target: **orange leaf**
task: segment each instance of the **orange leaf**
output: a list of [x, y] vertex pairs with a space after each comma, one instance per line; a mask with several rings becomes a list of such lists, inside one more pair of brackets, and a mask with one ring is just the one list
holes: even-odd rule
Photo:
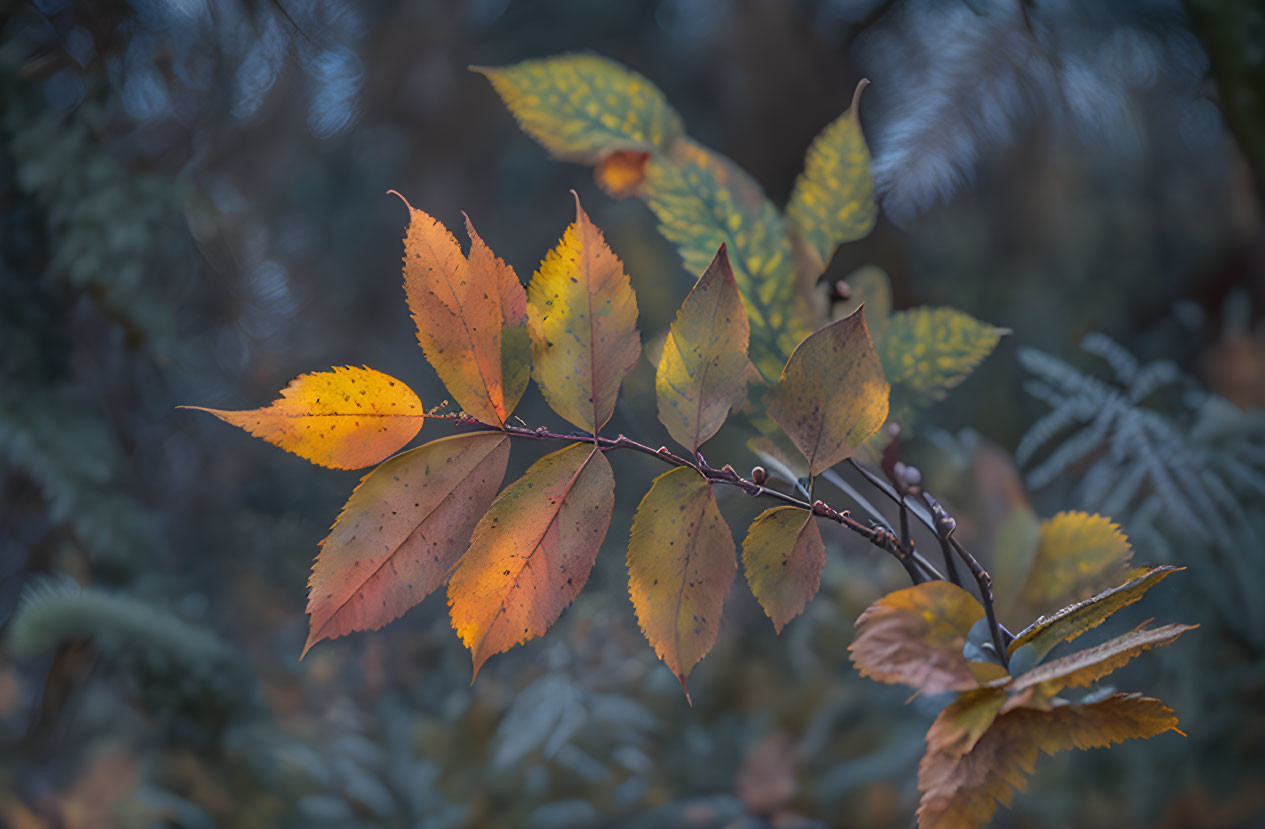
[[609, 195], [616, 198], [622, 198], [640, 193], [644, 186], [647, 163], [650, 157], [649, 152], [633, 150], [615, 150], [605, 154], [595, 167], [594, 174], [596, 183]]
[[856, 637], [849, 649], [852, 661], [862, 675], [888, 684], [903, 683], [930, 695], [952, 690], [969, 690], [980, 686], [962, 653], [966, 638], [973, 624], [984, 615], [984, 608], [965, 590], [947, 581], [936, 580], [890, 593], [869, 606], [856, 621]]
[[1006, 689], [999, 687], [983, 687], [961, 693], [955, 700], [943, 709], [927, 733], [926, 740], [929, 753], [960, 757], [971, 750], [992, 724], [1008, 699]]
[[717, 637], [725, 598], [737, 572], [736, 553], [733, 539], [717, 507], [710, 483], [694, 470], [681, 466], [657, 477], [635, 512], [627, 555], [630, 595], [642, 631], [659, 656], [683, 684], [694, 665], [711, 649]]
[[509, 459], [509, 437], [498, 433], [470, 433], [440, 439], [391, 458], [364, 477], [344, 507], [316, 559], [312, 574], [307, 612], [311, 618], [310, 633], [303, 654], [321, 639], [332, 639], [357, 630], [374, 630], [405, 613], [441, 585], [465, 550], [474, 527], [495, 496]]
[[689, 293], [670, 328], [657, 368], [656, 383], [659, 418], [676, 441], [693, 452], [720, 429], [732, 405], [745, 398], [749, 323], [725, 248], [722, 244], [708, 268]]
[[1000, 715], [967, 753], [959, 753], [954, 746], [942, 751], [930, 742], [940, 720], [929, 733], [929, 746], [919, 767], [919, 788], [923, 793], [917, 817], [920, 829], [975, 829], [988, 823], [996, 811], [998, 801], [1009, 806], [1014, 788], [1023, 789], [1040, 753], [1052, 754], [1072, 747], [1083, 749], [1101, 747], [1132, 738], [1148, 738], [1177, 728], [1177, 719], [1171, 710], [1157, 700], [1135, 695], [1116, 694], [1093, 704], [1057, 706], [1048, 710], [1016, 708]]
[[1185, 569], [1163, 565], [1154, 568], [1120, 586], [1111, 588], [1091, 598], [1062, 609], [1047, 617], [1042, 617], [1018, 634], [1009, 647], [1010, 654], [1025, 645], [1031, 644], [1040, 658], [1061, 641], [1071, 641], [1083, 633], [1097, 626], [1118, 610], [1141, 599], [1146, 592], [1172, 573]]
[[601, 231], [589, 220], [576, 197], [576, 219], [555, 248], [549, 252], [528, 287], [528, 329], [531, 336], [535, 378], [545, 398], [554, 411], [578, 427], [595, 434], [612, 416], [622, 378], [633, 368], [642, 350], [637, 324], [637, 301], [621, 262], [606, 245]]
[[1016, 692], [1039, 686], [1044, 695], [1051, 696], [1063, 688], [1089, 685], [1119, 668], [1144, 651], [1172, 643], [1185, 632], [1198, 626], [1171, 624], [1153, 629], [1138, 629], [1112, 639], [1098, 646], [1076, 652], [1037, 666], [1017, 677], [1011, 687]]
[[826, 558], [825, 547], [818, 527], [809, 511], [790, 506], [772, 508], [760, 514], [753, 522], [743, 543], [743, 565], [753, 593], [773, 622], [778, 634], [790, 619], [799, 614], [817, 592]]
[[878, 430], [887, 417], [889, 388], [863, 316], [863, 308], [851, 315], [824, 327], [808, 337], [796, 347], [777, 382], [764, 398], [769, 414], [787, 434], [809, 462], [811, 475], [816, 475], [850, 456], [861, 444]]
[[227, 411], [194, 406], [179, 407], [207, 412], [258, 437], [321, 466], [343, 469], [363, 468], [377, 463], [406, 445], [420, 430], [424, 417], [423, 406], [414, 392], [402, 382], [375, 370], [346, 366], [298, 376], [281, 393], [281, 397], [269, 406], [254, 410]]
[[541, 458], [499, 495], [476, 526], [468, 548], [449, 581], [448, 596], [453, 626], [472, 654], [475, 676], [487, 658], [545, 633], [584, 586], [610, 522], [614, 499], [614, 476], [608, 461], [593, 444], [577, 443]]
[[470, 258], [463, 255], [459, 244], [441, 222], [409, 205], [411, 220], [405, 240], [404, 273], [406, 295], [417, 329], [418, 341], [428, 359], [461, 409], [481, 422], [501, 427], [526, 388], [525, 372], [512, 386], [507, 385], [502, 368], [503, 355], [502, 328], [520, 325], [524, 320], [525, 293], [513, 270], [490, 251], [466, 216], [467, 232], [471, 239]]

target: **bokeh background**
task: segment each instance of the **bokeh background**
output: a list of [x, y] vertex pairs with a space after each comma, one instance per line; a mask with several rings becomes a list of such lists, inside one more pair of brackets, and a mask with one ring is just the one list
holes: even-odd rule
[[[692, 281], [640, 202], [603, 197], [586, 169], [554, 162], [516, 126], [485, 80], [465, 68], [586, 49], [620, 60], [660, 85], [699, 141], [736, 159], [784, 204], [811, 137], [845, 108], [859, 77], [873, 81], [860, 106], [884, 208], [877, 231], [835, 255], [828, 283], [871, 265], [890, 273], [896, 306], [950, 304], [1014, 332], [975, 375], [911, 427], [910, 452], [987, 563], [992, 534], [1011, 506], [1029, 501], [1042, 516], [1073, 506], [1114, 513], [1135, 540], [1138, 560], [1190, 564], [1149, 596], [1132, 617], [1203, 623], [1200, 630], [1112, 676], [1116, 685], [1169, 701], [1189, 735], [1047, 760], [1000, 827], [1265, 825], [1265, 417], [1265, 234], [1265, 13], [1250, 1], [728, 0], [396, 2], [392, 0], [9, 0], [0, 15], [0, 825], [27, 827], [254, 827], [911, 826], [921, 737], [942, 702], [861, 680], [845, 658], [856, 613], [902, 577], [898, 566], [836, 534], [819, 598], [778, 637], [741, 581], [729, 597], [719, 643], [692, 676], [693, 710], [638, 632], [626, 590], [622, 541], [654, 466], [644, 459], [615, 457], [619, 499], [609, 538], [586, 590], [547, 637], [491, 660], [471, 687], [469, 661], [435, 596], [384, 630], [321, 644], [303, 661], [305, 583], [316, 548], [358, 475], [319, 469], [178, 404], [253, 408], [301, 372], [363, 362], [406, 380], [431, 404], [445, 395], [416, 345], [399, 277], [405, 214], [391, 187], [453, 227], [465, 212], [525, 281], [572, 217], [572, 187], [629, 268], [647, 337], [663, 331]], [[651, 368], [642, 361], [612, 428], [665, 443], [654, 416]], [[739, 433], [711, 451], [741, 468], [753, 462]], [[532, 390], [518, 412], [530, 424], [557, 422]], [[732, 497], [721, 506], [737, 531], [755, 507]], [[511, 475], [533, 459], [528, 446], [511, 460]]]

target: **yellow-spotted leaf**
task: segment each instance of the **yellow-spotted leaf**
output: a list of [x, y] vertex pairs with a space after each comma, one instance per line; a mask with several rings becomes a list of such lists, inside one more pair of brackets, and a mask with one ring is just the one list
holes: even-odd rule
[[1169, 575], [1184, 568], [1163, 565], [1152, 568], [1122, 585], [1111, 588], [1091, 598], [1064, 608], [1046, 617], [1042, 617], [1018, 634], [1009, 647], [1011, 653], [1026, 645], [1031, 645], [1039, 659], [1061, 642], [1070, 641], [1100, 624], [1116, 611], [1137, 601], [1149, 590]]
[[795, 349], [774, 386], [764, 397], [769, 416], [782, 428], [809, 462], [809, 474], [816, 475], [849, 457], [860, 445], [880, 428], [887, 416], [889, 388], [864, 319], [862, 308], [852, 315], [828, 325], [808, 337]]
[[1109, 518], [1100, 515], [1069, 511], [1060, 513], [1042, 523], [1037, 551], [1020, 594], [1021, 599], [1027, 606], [1043, 610], [1057, 608], [1086, 599], [1109, 587], [1127, 581], [1131, 574], [1130, 561], [1132, 550], [1127, 537]]
[[468, 549], [449, 580], [448, 599], [453, 627], [472, 654], [475, 675], [488, 658], [545, 633], [584, 586], [609, 525], [614, 502], [614, 476], [607, 459], [592, 443], [577, 443], [541, 458], [498, 496], [474, 529]]
[[862, 675], [889, 684], [903, 683], [930, 695], [952, 690], [963, 691], [980, 686], [962, 652], [971, 627], [986, 614], [978, 601], [963, 589], [947, 581], [935, 580], [890, 593], [869, 606], [857, 620], [854, 640], [849, 649], [852, 661]]
[[874, 196], [874, 185], [870, 170], [870, 155], [859, 123], [858, 110], [859, 98], [868, 81], [862, 80], [857, 86], [850, 109], [822, 131], [809, 147], [803, 172], [797, 180], [786, 212], [792, 225], [814, 254], [818, 273], [822, 272], [839, 245], [862, 238], [872, 230], [877, 217], [877, 206]]
[[486, 76], [524, 130], [558, 158], [584, 163], [596, 163], [605, 152], [613, 150], [651, 150], [664, 147], [682, 134], [682, 122], [655, 86], [640, 75], [611, 60], [592, 55], [577, 54], [530, 60], [506, 67], [471, 67]]
[[336, 638], [350, 632], [375, 629], [402, 615], [441, 585], [466, 549], [472, 530], [496, 495], [509, 457], [509, 437], [500, 433], [472, 433], [443, 438], [390, 458], [364, 477], [348, 500], [316, 558], [309, 584], [310, 633], [303, 654], [320, 640]]
[[466, 225], [471, 244], [468, 260], [453, 235], [437, 219], [409, 206], [411, 220], [405, 240], [404, 273], [406, 296], [416, 325], [418, 340], [426, 356], [461, 409], [479, 421], [501, 427], [525, 390], [527, 373], [523, 370], [504, 372], [507, 353], [522, 345], [521, 335], [502, 336], [504, 328], [520, 326], [525, 322], [525, 293], [513, 269], [496, 257], [475, 231], [467, 216]]
[[413, 391], [402, 382], [373, 369], [346, 366], [298, 376], [281, 393], [281, 397], [268, 406], [256, 410], [229, 411], [193, 406], [180, 407], [207, 412], [258, 437], [321, 466], [343, 469], [363, 468], [377, 463], [406, 445], [420, 430], [424, 416], [423, 406]]
[[694, 470], [680, 466], [657, 477], [635, 512], [627, 555], [630, 594], [641, 629], [659, 656], [678, 678], [683, 687], [692, 668], [711, 648], [717, 638], [725, 598], [735, 578], [737, 568], [735, 544], [716, 504], [710, 484]]
[[534, 376], [548, 404], [560, 415], [585, 431], [596, 432], [611, 418], [622, 379], [634, 366], [641, 352], [636, 299], [622, 264], [606, 244], [602, 233], [590, 220], [576, 197], [577, 220], [569, 226], [559, 244], [547, 255], [528, 287], [528, 330], [531, 337]]
[[732, 406], [746, 397], [748, 322], [723, 244], [712, 262], [688, 295], [670, 328], [657, 369], [656, 384], [659, 418], [676, 441], [693, 452], [719, 430]]
[[879, 342], [879, 351], [886, 375], [893, 388], [893, 409], [908, 410], [944, 398], [948, 390], [962, 382], [996, 347], [1002, 336], [1011, 332], [979, 321], [956, 309], [922, 307], [891, 314]]
[[1073, 653], [1034, 667], [1016, 678], [1011, 688], [1017, 692], [1038, 686], [1044, 696], [1052, 696], [1063, 688], [1089, 685], [1124, 665], [1144, 651], [1172, 643], [1185, 632], [1198, 626], [1172, 624], [1152, 629], [1138, 629], [1112, 639], [1100, 645]]
[[788, 621], [800, 613], [817, 592], [826, 557], [824, 543], [813, 516], [809, 511], [789, 506], [772, 508], [760, 514], [753, 522], [743, 543], [743, 565], [751, 589], [779, 633]]
[[752, 360], [767, 376], [774, 376], [795, 345], [809, 329], [801, 297], [797, 295], [793, 252], [781, 217], [756, 182], [732, 161], [685, 138], [675, 144], [670, 153], [653, 154], [645, 168], [647, 202], [658, 218], [662, 234], [676, 245], [690, 274], [703, 272], [721, 244], [726, 246], [738, 288], [743, 296], [750, 322]]
[[954, 743], [944, 752], [930, 745], [919, 767], [919, 788], [922, 794], [918, 815], [919, 829], [973, 829], [987, 825], [995, 813], [999, 802], [1009, 806], [1015, 788], [1022, 790], [1040, 755], [1073, 748], [1084, 749], [1102, 747], [1128, 739], [1149, 738], [1177, 728], [1178, 721], [1170, 709], [1157, 700], [1135, 695], [1117, 694], [1092, 704], [1056, 706], [1047, 710], [1020, 707], [1001, 713], [969, 750], [959, 754]]

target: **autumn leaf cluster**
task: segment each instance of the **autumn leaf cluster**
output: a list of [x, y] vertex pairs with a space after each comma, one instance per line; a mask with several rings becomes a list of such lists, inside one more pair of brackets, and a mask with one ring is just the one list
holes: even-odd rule
[[[885, 424], [942, 397], [991, 352], [1005, 332], [949, 307], [892, 311], [890, 289], [881, 273], [861, 272], [833, 313], [816, 283], [838, 245], [868, 234], [877, 214], [856, 103], [814, 140], [785, 213], [772, 206], [756, 182], [728, 159], [694, 142], [660, 92], [643, 77], [600, 57], [565, 56], [482, 70], [527, 132], [559, 158], [593, 165], [598, 183], [611, 195], [644, 198], [696, 279], [654, 360], [657, 414], [677, 450], [606, 433], [625, 377], [643, 356], [637, 298], [626, 268], [575, 198], [575, 217], [524, 287], [513, 267], [498, 258], [466, 218], [466, 250], [440, 221], [413, 206], [404, 245], [404, 285], [419, 344], [459, 412], [435, 413], [402, 381], [366, 367], [342, 367], [297, 377], [270, 406], [248, 411], [205, 410], [322, 467], [368, 468], [319, 550], [309, 582], [307, 650], [323, 640], [381, 627], [443, 588], [453, 628], [471, 653], [475, 675], [488, 658], [544, 634], [583, 588], [610, 528], [617, 482], [606, 454], [627, 449], [654, 456], [670, 467], [650, 483], [633, 516], [627, 546], [628, 591], [643, 635], [681, 684], [716, 642], [725, 602], [741, 564], [749, 587], [779, 632], [816, 594], [827, 553], [818, 521], [842, 524], [903, 561], [915, 585], [880, 598], [859, 618], [851, 658], [864, 676], [931, 694], [956, 693], [929, 732], [919, 775], [921, 826], [980, 826], [1020, 786], [1039, 754], [1174, 731], [1177, 718], [1158, 701], [1136, 695], [1067, 698], [1150, 648], [1173, 642], [1187, 626], [1143, 628], [1046, 662], [1047, 655], [1138, 599], [1174, 568], [1131, 568], [1129, 542], [1105, 517], [1069, 512], [1020, 526], [1022, 561], [1008, 569], [1005, 596], [994, 604], [990, 578], [969, 555], [981, 600], [927, 563], [904, 537], [813, 500], [814, 482], [845, 460], [881, 451]], [[790, 490], [707, 463], [700, 450], [741, 407], [760, 455], [776, 459]], [[714, 495], [718, 485], [778, 501], [751, 521], [739, 549]], [[522, 426], [513, 413], [531, 381], [569, 430]], [[503, 486], [512, 443], [563, 443]], [[456, 427], [458, 432], [404, 451], [429, 417]], [[997, 612], [1044, 614], [1014, 637], [995, 620]], [[936, 530], [950, 564], [951, 523]], [[886, 492], [905, 511], [908, 491]]]

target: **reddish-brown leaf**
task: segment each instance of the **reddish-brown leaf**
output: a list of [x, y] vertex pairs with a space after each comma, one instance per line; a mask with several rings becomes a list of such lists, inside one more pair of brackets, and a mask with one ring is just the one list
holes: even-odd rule
[[472, 433], [437, 440], [387, 460], [363, 478], [344, 507], [316, 559], [309, 583], [310, 632], [303, 654], [320, 640], [339, 637], [353, 631], [375, 629], [402, 615], [441, 585], [465, 550], [473, 528], [495, 496], [509, 457], [509, 438], [503, 434]]
[[1136, 695], [1117, 694], [1095, 703], [1080, 705], [1064, 705], [1045, 710], [1020, 707], [1000, 714], [968, 752], [956, 752], [959, 741], [948, 741], [946, 751], [930, 744], [919, 768], [919, 788], [923, 793], [918, 814], [919, 829], [976, 829], [987, 824], [996, 811], [998, 801], [1009, 806], [1015, 788], [1023, 790], [1039, 756], [1067, 749], [1101, 747], [1128, 739], [1148, 738], [1177, 728], [1177, 720], [1172, 711], [1157, 700]]
[[862, 675], [889, 684], [902, 683], [919, 689], [927, 695], [952, 690], [969, 690], [980, 686], [962, 652], [971, 625], [984, 616], [984, 608], [965, 590], [947, 581], [936, 580], [890, 593], [869, 606], [857, 620], [855, 638], [849, 649], [852, 661]]

